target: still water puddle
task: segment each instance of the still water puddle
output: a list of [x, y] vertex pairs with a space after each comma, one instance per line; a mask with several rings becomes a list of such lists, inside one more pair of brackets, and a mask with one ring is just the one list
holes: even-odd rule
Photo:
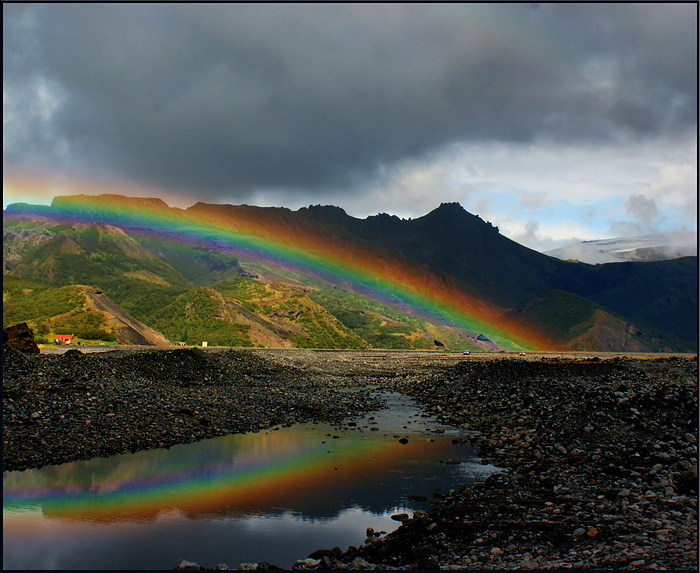
[[[459, 429], [437, 424], [432, 417], [425, 417], [410, 398], [396, 393], [382, 393], [390, 407], [355, 420], [355, 426], [335, 427], [319, 424], [306, 424], [241, 435], [232, 435], [174, 447], [3, 474], [3, 569], [171, 569], [183, 559], [211, 567], [224, 562], [234, 569], [241, 563], [265, 561], [287, 568], [316, 549], [363, 544], [366, 528], [389, 532], [400, 525], [389, 517], [395, 513], [430, 508], [427, 501], [409, 501], [408, 496], [431, 496], [436, 490], [445, 492], [499, 470], [480, 464], [469, 445], [454, 445], [451, 440], [464, 436]], [[446, 460], [460, 460], [460, 464], [440, 463]]]

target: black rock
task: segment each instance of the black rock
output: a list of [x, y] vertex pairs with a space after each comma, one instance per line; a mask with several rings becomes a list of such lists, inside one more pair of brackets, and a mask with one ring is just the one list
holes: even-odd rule
[[432, 557], [427, 558], [419, 559], [416, 564], [416, 569], [421, 570], [439, 570], [440, 568], [438, 561]]
[[34, 340], [34, 335], [32, 329], [31, 330], [25, 321], [21, 323], [3, 328], [3, 345], [6, 345], [25, 353], [34, 354], [40, 354], [40, 350]]

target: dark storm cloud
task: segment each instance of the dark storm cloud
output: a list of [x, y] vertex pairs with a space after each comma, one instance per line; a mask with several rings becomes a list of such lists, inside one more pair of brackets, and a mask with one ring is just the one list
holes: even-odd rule
[[378, 166], [421, 155], [457, 141], [531, 141], [539, 137], [564, 141], [609, 140], [623, 132], [639, 136], [679, 131], [695, 125], [697, 92], [696, 10], [694, 5], [541, 5], [536, 11], [529, 5], [246, 5], [82, 4], [3, 7], [4, 116], [4, 164], [11, 167], [39, 165], [108, 171], [149, 183], [243, 198], [255, 189], [280, 188], [319, 190], [349, 188], [371, 175]]

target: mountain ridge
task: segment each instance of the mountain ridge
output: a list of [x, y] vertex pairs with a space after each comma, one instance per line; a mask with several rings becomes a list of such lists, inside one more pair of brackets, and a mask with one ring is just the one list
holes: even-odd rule
[[[216, 216], [217, 226], [252, 236], [274, 238], [282, 244], [302, 245], [310, 252], [333, 252], [339, 260], [370, 260], [399, 280], [410, 275], [424, 285], [423, 289], [464, 294], [492, 305], [492, 312], [506, 316], [510, 310], [557, 289], [583, 297], [607, 313], [637, 324], [636, 328], [666, 331], [689, 348], [697, 347], [697, 257], [652, 263], [614, 263], [596, 266], [558, 260], [520, 245], [499, 233], [498, 228], [463, 209], [458, 203], [445, 203], [419, 219], [401, 219], [384, 213], [358, 220], [337, 206], [311, 206], [294, 211], [279, 207], [234, 206], [198, 203], [186, 209], [169, 208], [164, 201], [111, 196], [56, 197], [55, 206], [32, 213], [30, 205], [8, 206], [3, 217], [3, 269], [32, 279], [65, 282], [72, 276], [65, 269], [82, 265], [89, 284], [105, 280], [128, 298], [141, 291], [148, 278], [185, 288], [189, 285], [211, 285], [246, 273], [246, 253], [233, 252], [224, 241], [185, 243], [166, 229], [158, 232], [159, 220], [187, 223], [192, 220], [202, 225]], [[293, 275], [300, 284], [311, 279], [318, 287], [325, 279], [285, 269], [276, 262], [251, 261], [248, 269], [258, 269], [278, 278]], [[117, 227], [129, 238], [153, 257], [128, 257], [103, 237], [115, 236], [108, 226]], [[121, 222], [104, 210], [105, 201], [116, 214], [120, 208], [153, 205], [154, 213], [144, 224], [135, 219]], [[72, 208], [84, 225], [61, 223], [61, 217], [70, 215]], [[110, 266], [99, 258], [113, 258]], [[547, 323], [532, 326], [546, 330]]]

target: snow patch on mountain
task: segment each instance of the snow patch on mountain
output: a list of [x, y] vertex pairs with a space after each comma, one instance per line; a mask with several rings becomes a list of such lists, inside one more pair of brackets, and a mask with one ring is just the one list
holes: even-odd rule
[[574, 260], [591, 264], [598, 264], [610, 262], [639, 261], [654, 261], [672, 259], [688, 256], [697, 256], [698, 252], [697, 239], [697, 232], [677, 232], [675, 233], [661, 233], [652, 235], [584, 241], [547, 251], [544, 254], [564, 260]]

